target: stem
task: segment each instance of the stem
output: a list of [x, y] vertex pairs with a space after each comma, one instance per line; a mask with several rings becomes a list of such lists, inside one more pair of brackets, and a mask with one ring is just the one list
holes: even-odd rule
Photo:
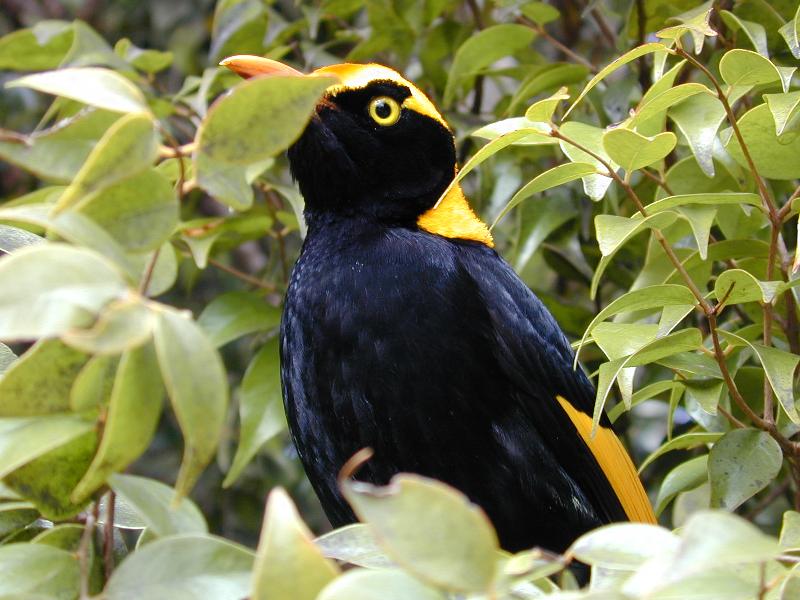
[[276, 285], [268, 283], [221, 262], [209, 256], [208, 263], [223, 271], [224, 271], [239, 279], [262, 289], [272, 292], [276, 291]]
[[741, 133], [734, 113], [729, 103], [726, 95], [717, 79], [706, 67], [681, 47], [676, 47], [676, 54], [684, 58], [708, 77], [715, 89], [718, 97], [726, 113], [729, 122], [736, 137], [745, 158], [757, 184], [764, 208], [769, 215], [772, 222], [776, 222], [777, 218], [777, 212], [775, 206], [770, 197], [763, 180], [760, 176]]
[[592, 8], [589, 13], [595, 21], [598, 27], [610, 48], [616, 48], [616, 38], [615, 34], [602, 14], [596, 8]]
[[521, 17], [516, 20], [522, 24], [534, 30], [543, 38], [569, 58], [576, 62], [585, 66], [593, 73], [597, 73], [598, 69], [595, 65], [585, 58], [576, 53], [557, 39], [547, 32], [543, 26], [530, 20], [525, 17]]
[[92, 507], [91, 511], [87, 512], [84, 527], [78, 548], [78, 557], [80, 572], [80, 600], [87, 600], [90, 598], [89, 591], [90, 569], [90, 547], [94, 530], [98, 517], [99, 506], [96, 502]]
[[646, 169], [641, 169], [640, 172], [646, 177], [653, 181], [662, 188], [665, 192], [671, 196], [674, 195], [674, 192], [664, 179], [660, 175], [653, 173]]
[[197, 145], [194, 141], [180, 146], [161, 146], [159, 149], [159, 156], [162, 158], [181, 158], [184, 156], [190, 155], [196, 150]]
[[113, 545], [113, 534], [115, 514], [115, 505], [116, 493], [112, 490], [107, 493], [106, 514], [106, 519], [104, 525], [104, 560], [105, 578], [107, 582], [114, 568]]
[[[605, 159], [579, 143], [565, 136], [557, 129], [553, 129], [551, 135], [585, 152], [600, 162], [606, 169], [611, 177], [623, 188], [638, 210], [644, 217], [648, 216], [645, 207], [631, 186], [622, 178], [617, 173]], [[659, 243], [662, 247], [675, 268], [679, 273], [694, 296], [703, 312], [707, 314], [714, 308], [709, 304], [702, 293], [691, 278], [682, 263], [660, 231], [654, 229], [653, 233]]]
[[154, 252], [147, 266], [147, 268], [139, 287], [139, 293], [143, 296], [147, 296], [147, 291], [153, 275], [154, 271], [160, 252], [160, 246]]

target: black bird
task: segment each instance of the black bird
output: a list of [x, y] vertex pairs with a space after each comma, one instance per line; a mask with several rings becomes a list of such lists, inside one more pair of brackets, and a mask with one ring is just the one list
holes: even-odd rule
[[[566, 338], [543, 304], [495, 251], [489, 230], [471, 209], [457, 185], [437, 204], [457, 170], [453, 133], [433, 104], [419, 89], [390, 68], [374, 64], [343, 64], [321, 68], [311, 75], [332, 75], [340, 81], [327, 90], [306, 130], [288, 152], [291, 168], [304, 197], [308, 232], [288, 288], [281, 329], [281, 370], [285, 405], [292, 436], [308, 476], [333, 526], [341, 526], [357, 520], [336, 486], [341, 466], [362, 447], [374, 448], [374, 457], [358, 472], [360, 478], [384, 485], [397, 472], [412, 472], [442, 480], [462, 491], [489, 514], [504, 549], [515, 551], [538, 546], [561, 552], [581, 533], [605, 523], [628, 520], [655, 522], [653, 511], [629, 457], [604, 416], [594, 438], [590, 438], [594, 390], [582, 371], [572, 369], [573, 353]], [[256, 57], [234, 57], [222, 63], [243, 75], [302, 74], [280, 63]]]

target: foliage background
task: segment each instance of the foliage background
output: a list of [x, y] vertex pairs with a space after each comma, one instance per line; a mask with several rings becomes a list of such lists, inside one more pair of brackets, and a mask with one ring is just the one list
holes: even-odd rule
[[[0, 1], [0, 85], [28, 72], [68, 67], [103, 66], [122, 74], [141, 91], [158, 123], [159, 171], [178, 191], [137, 210], [137, 198], [121, 198], [119, 212], [82, 208], [145, 265], [160, 246], [158, 269], [144, 277], [164, 305], [190, 309], [221, 354], [232, 401], [224, 410], [219, 447], [191, 492], [212, 533], [252, 548], [258, 543], [267, 492], [280, 485], [287, 489], [312, 531], [323, 534], [328, 527], [282, 425], [274, 336], [287, 278], [301, 243], [300, 199], [292, 186], [282, 146], [262, 153], [252, 174], [252, 206], [213, 170], [185, 161], [182, 171], [173, 155], [187, 154], [212, 101], [240, 81], [215, 65], [227, 55], [249, 53], [284, 59], [305, 70], [342, 60], [382, 62], [404, 72], [438, 102], [454, 129], [463, 163], [489, 138], [551, 119], [557, 102], [539, 104], [539, 118], [520, 119], [532, 103], [565, 90], [571, 97], [555, 113], [562, 116], [594, 74], [630, 49], [660, 40], [654, 33], [670, 26], [691, 54], [691, 38], [706, 40], [696, 57], [722, 84], [738, 119], [768, 100], [746, 137], [766, 184], [761, 189], [741, 153], [730, 147], [735, 134], [699, 65], [669, 72], [674, 79], [656, 93], [701, 82], [711, 93], [683, 87], [638, 124], [648, 139], [603, 140], [603, 129], [623, 123], [653, 85], [658, 55], [644, 52], [591, 89], [559, 131], [609, 161], [624, 165], [626, 148], [638, 147], [646, 158], [634, 157], [611, 188], [609, 178], [576, 170], [559, 185], [539, 179], [538, 193], [506, 215], [504, 209], [523, 185], [568, 160], [603, 171], [596, 158], [533, 134], [488, 158], [462, 182], [473, 204], [490, 224], [504, 214], [493, 231], [499, 250], [546, 303], [570, 337], [578, 341], [599, 311], [628, 290], [669, 282], [684, 291], [656, 289], [640, 303], [595, 328], [580, 356], [588, 371], [614, 382], [601, 368], [635, 353], [676, 326], [665, 352], [644, 358], [635, 374], [622, 370], [607, 402], [638, 464], [662, 447], [642, 476], [664, 526], [680, 527], [710, 505], [736, 512], [768, 534], [782, 535], [785, 567], [797, 542], [798, 473], [797, 418], [787, 417], [796, 402], [797, 288], [768, 283], [794, 281], [793, 251], [797, 243], [795, 193], [800, 166], [797, 138], [799, 93], [788, 69], [797, 66], [797, 2], [628, 0], [539, 2], [388, 1], [300, 3], [251, 0]], [[8, 226], [99, 249], [71, 226], [11, 212], [48, 199], [30, 194], [48, 185], [74, 182], [79, 166], [111, 124], [95, 124], [87, 134], [25, 157], [19, 137], [78, 115], [82, 104], [22, 87], [2, 87], [0, 118], [0, 220]], [[746, 339], [723, 336], [727, 364], [749, 412], [739, 404], [715, 362], [708, 318], [691, 310], [691, 293], [658, 250], [658, 233], [627, 237], [635, 210], [630, 191], [645, 204], [667, 196], [709, 192], [727, 197], [678, 203], [679, 223], [662, 219], [654, 224], [683, 261], [709, 242], [709, 260], [692, 259], [687, 269], [710, 302], [726, 300], [717, 325]], [[141, 456], [124, 456], [113, 469], [175, 485], [184, 452], [185, 423], [165, 409]], [[5, 545], [39, 536], [42, 525], [11, 489], [2, 488], [9, 500], [0, 519], [0, 537]], [[43, 381], [24, 373], [0, 381], [1, 402], [27, 407]], [[762, 554], [709, 561], [707, 570], [740, 560], [776, 568], [775, 550], [746, 528], [738, 544], [759, 548]], [[642, 560], [621, 560], [603, 543], [596, 565], [638, 567], [648, 556], [635, 533], [616, 541]], [[790, 598], [783, 571], [771, 571], [761, 591]], [[22, 355], [36, 336], [0, 332], [16, 355]], [[69, 363], [69, 351], [57, 347], [51, 357], [34, 359], [31, 367]], [[205, 361], [184, 354], [178, 371], [197, 375]], [[782, 211], [776, 225], [758, 208], [766, 198]], [[79, 369], [65, 367], [60, 386], [70, 394]], [[136, 536], [118, 533], [117, 563]], [[154, 326], [160, 366], [170, 353], [158, 346], [158, 328], [168, 328], [167, 317]], [[74, 347], [97, 350], [98, 339], [64, 340]], [[721, 57], [735, 48], [748, 50], [721, 70]], [[0, 228], [6, 253], [22, 241]], [[7, 294], [22, 280], [7, 273], [0, 286]], [[768, 133], [779, 113], [784, 119], [782, 136]], [[5, 419], [39, 414], [5, 408]], [[781, 252], [769, 250], [772, 233], [780, 234]], [[150, 243], [135, 240], [143, 229], [152, 232]], [[549, 574], [528, 564], [525, 576]], [[265, 122], [279, 138], [292, 133]], [[65, 517], [82, 526], [88, 513]], [[278, 497], [275, 510], [286, 517], [284, 500]], [[738, 526], [723, 520], [719, 532]], [[65, 166], [64, 155], [82, 156]], [[124, 481], [112, 485], [124, 497]]]

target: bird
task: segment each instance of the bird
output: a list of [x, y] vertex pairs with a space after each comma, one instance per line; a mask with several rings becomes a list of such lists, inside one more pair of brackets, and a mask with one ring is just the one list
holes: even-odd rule
[[331, 524], [336, 528], [358, 520], [339, 489], [337, 474], [350, 457], [363, 448], [371, 448], [374, 456], [358, 471], [358, 478], [383, 486], [399, 472], [414, 473], [450, 484], [483, 509], [494, 526], [502, 548], [512, 553], [538, 546], [561, 554], [582, 534], [601, 525], [618, 521], [657, 522], [632, 460], [604, 414], [592, 436], [595, 390], [582, 370], [573, 368], [573, 349], [552, 315], [495, 249], [492, 233], [471, 207], [460, 185], [451, 185], [458, 168], [454, 133], [428, 95], [393, 69], [379, 64], [335, 64], [304, 74], [283, 63], [255, 56], [234, 56], [221, 63], [243, 76], [333, 77], [304, 131], [287, 152], [291, 172], [304, 198], [307, 233], [286, 291], [280, 334], [281, 377], [286, 413], [292, 438], [307, 475]]

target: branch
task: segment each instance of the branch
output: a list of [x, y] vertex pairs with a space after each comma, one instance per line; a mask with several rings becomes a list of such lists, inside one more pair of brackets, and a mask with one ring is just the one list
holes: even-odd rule
[[[668, 242], [660, 231], [654, 229], [653, 234], [684, 281], [694, 296], [703, 312], [707, 314], [713, 311], [713, 307], [708, 302], [703, 294], [692, 279]], [[644, 217], [648, 216], [645, 207], [629, 183], [619, 176], [605, 159], [579, 143], [565, 136], [557, 129], [553, 129], [551, 136], [564, 141], [585, 152], [600, 162], [606, 169], [611, 177], [623, 188], [638, 210]]]
[[547, 32], [543, 26], [530, 20], [525, 17], [518, 17], [517, 22], [526, 26], [532, 29], [549, 42], [566, 56], [574, 61], [587, 67], [593, 73], [597, 73], [598, 69], [595, 65], [585, 58], [576, 53], [557, 39]]

